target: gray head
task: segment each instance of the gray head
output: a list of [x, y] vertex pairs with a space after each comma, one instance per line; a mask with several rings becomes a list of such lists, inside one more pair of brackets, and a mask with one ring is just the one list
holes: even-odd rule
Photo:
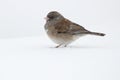
[[46, 20], [49, 21], [51, 21], [60, 20], [64, 18], [59, 12], [56, 11], [52, 11], [48, 13], [47, 16]]

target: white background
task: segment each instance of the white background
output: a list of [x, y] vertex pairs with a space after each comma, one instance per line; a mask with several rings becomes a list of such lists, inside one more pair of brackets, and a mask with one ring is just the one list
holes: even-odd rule
[[[0, 80], [120, 80], [120, 40], [119, 36], [120, 32], [119, 33], [120, 27], [120, 0], [58, 0], [20, 0], [1, 0], [0, 3]], [[84, 26], [87, 30], [102, 32], [106, 33], [105, 37], [90, 36], [86, 36], [81, 38], [66, 48], [62, 48], [56, 49], [54, 48], [55, 44], [47, 37], [44, 30], [44, 26], [45, 22], [44, 18], [49, 11], [55, 11], [59, 11], [59, 12], [72, 21]]]

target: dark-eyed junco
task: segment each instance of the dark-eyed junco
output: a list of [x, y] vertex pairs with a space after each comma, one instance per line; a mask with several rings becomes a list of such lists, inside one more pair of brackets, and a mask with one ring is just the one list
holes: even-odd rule
[[58, 12], [56, 11], [52, 11], [48, 13], [46, 18], [46, 22], [45, 27], [44, 25], [47, 34], [50, 38], [51, 40], [57, 44], [59, 45], [55, 47], [57, 48], [63, 45], [63, 46], [67, 47], [66, 46], [77, 39], [82, 36], [86, 35], [90, 34], [88, 35], [104, 36], [106, 35], [104, 33], [92, 32], [86, 29], [80, 25], [73, 22], [67, 19]]

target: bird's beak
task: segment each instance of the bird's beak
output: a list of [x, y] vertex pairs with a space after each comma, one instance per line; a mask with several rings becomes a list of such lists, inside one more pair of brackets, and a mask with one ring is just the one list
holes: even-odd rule
[[48, 17], [44, 17], [44, 18], [47, 22], [49, 19]]

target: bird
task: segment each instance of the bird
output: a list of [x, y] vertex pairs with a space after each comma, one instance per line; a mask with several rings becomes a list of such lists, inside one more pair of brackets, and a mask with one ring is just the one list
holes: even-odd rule
[[60, 13], [56, 11], [50, 11], [45, 18], [46, 20], [46, 22], [44, 26], [45, 31], [50, 39], [55, 43], [58, 45], [54, 47], [57, 48], [59, 48], [61, 46], [67, 47], [67, 45], [68, 45], [81, 37], [87, 35], [92, 35], [101, 36], [105, 36], [105, 35], [104, 33], [94, 32], [90, 31], [86, 29], [82, 26], [78, 24], [73, 22], [66, 18]]

